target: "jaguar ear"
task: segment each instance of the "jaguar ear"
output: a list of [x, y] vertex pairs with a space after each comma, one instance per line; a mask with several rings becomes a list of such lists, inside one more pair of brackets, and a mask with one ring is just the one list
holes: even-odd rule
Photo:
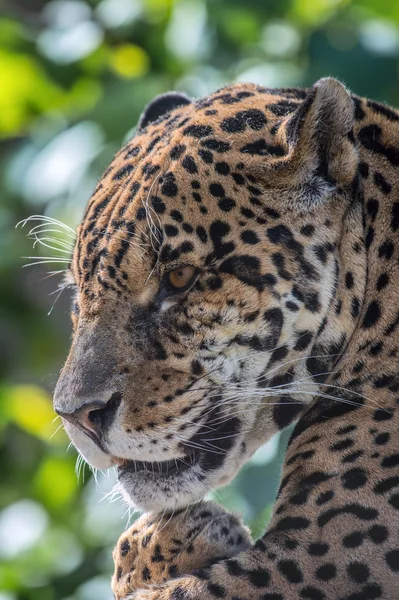
[[353, 134], [354, 116], [354, 104], [350, 95], [342, 83], [333, 78], [322, 78], [309, 91], [304, 101], [288, 120], [285, 128], [286, 142], [288, 146], [288, 158], [296, 177], [303, 181], [316, 177], [333, 186], [345, 187], [352, 183], [357, 172], [358, 156]]
[[138, 124], [138, 130], [142, 130], [149, 124], [155, 121], [162, 116], [174, 109], [191, 103], [192, 101], [186, 94], [178, 92], [167, 92], [169, 93], [162, 94], [153, 99], [145, 108], [140, 117]]

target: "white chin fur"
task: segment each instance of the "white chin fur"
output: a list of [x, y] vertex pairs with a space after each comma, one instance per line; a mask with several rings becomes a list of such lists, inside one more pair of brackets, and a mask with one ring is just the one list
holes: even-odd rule
[[209, 482], [199, 482], [196, 478], [190, 477], [190, 473], [186, 473], [187, 478], [172, 478], [166, 482], [162, 479], [150, 481], [145, 481], [146, 478], [125, 476], [120, 483], [120, 489], [124, 499], [128, 504], [141, 511], [146, 512], [160, 513], [164, 511], [171, 511], [183, 508], [202, 499], [206, 495], [210, 488], [207, 484]]
[[119, 480], [119, 489], [128, 504], [141, 511], [158, 513], [176, 510], [184, 508], [203, 499], [209, 491], [226, 484], [233, 479], [239, 469], [245, 461], [236, 456], [227, 458], [222, 467], [213, 471], [203, 472], [199, 466], [194, 466], [179, 475], [168, 478], [147, 476], [143, 473], [126, 473]]
[[72, 442], [84, 459], [93, 467], [102, 470], [106, 469], [113, 465], [111, 458], [106, 453], [102, 452], [90, 438], [77, 428], [71, 424], [64, 421], [64, 426], [66, 431]]

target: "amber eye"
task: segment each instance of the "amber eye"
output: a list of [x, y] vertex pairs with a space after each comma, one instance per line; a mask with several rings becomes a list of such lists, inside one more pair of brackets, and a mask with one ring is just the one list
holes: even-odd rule
[[167, 273], [165, 277], [168, 285], [172, 290], [178, 291], [182, 291], [189, 286], [192, 282], [197, 273], [197, 269], [191, 265], [187, 265], [173, 270]]

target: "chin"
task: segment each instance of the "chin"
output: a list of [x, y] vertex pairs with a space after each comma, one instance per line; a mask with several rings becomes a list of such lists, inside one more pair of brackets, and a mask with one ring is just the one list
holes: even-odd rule
[[216, 468], [209, 470], [212, 465], [205, 453], [163, 462], [146, 463], [135, 461], [126, 461], [125, 465], [118, 467], [118, 478], [120, 485], [120, 490], [126, 502], [140, 511], [153, 513], [170, 512], [184, 508], [203, 499], [210, 490], [225, 485], [233, 479], [239, 469], [245, 461], [241, 461], [236, 457], [226, 457], [222, 465]]

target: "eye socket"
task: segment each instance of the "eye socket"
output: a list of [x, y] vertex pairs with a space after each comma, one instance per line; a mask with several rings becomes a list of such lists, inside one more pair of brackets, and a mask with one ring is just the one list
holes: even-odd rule
[[196, 268], [190, 265], [186, 265], [173, 270], [168, 272], [165, 276], [165, 280], [170, 290], [178, 292], [184, 291], [193, 281], [198, 272]]

